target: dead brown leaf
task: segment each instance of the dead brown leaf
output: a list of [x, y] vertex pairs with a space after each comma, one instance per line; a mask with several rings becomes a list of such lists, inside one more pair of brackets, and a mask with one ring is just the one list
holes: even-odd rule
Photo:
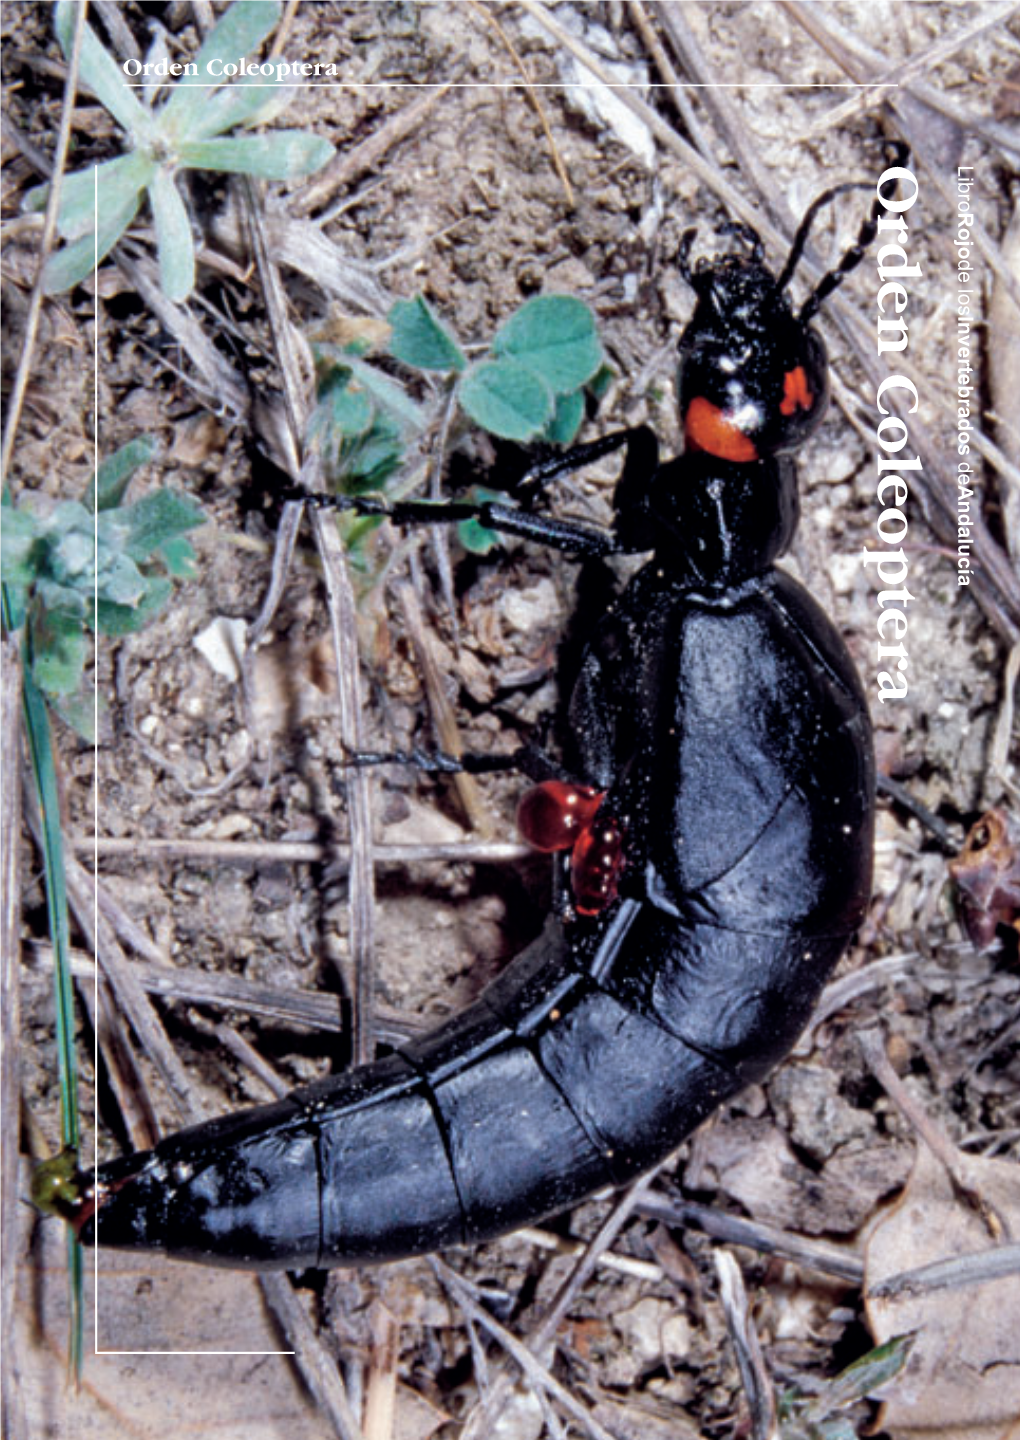
[[[894, 1437], [922, 1440], [1003, 1440], [1020, 1435], [1020, 1286], [1015, 1276], [956, 1288], [942, 1288], [920, 1295], [903, 1293], [887, 1297], [865, 1296], [868, 1320], [877, 1343], [913, 1331], [918, 1335], [907, 1365], [886, 1393], [879, 1424]], [[987, 1250], [993, 1242], [981, 1214], [958, 1197], [943, 1165], [921, 1144], [910, 1180], [900, 1200], [873, 1230], [866, 1247], [867, 1292], [889, 1277], [941, 1260]], [[967, 1160], [967, 1180], [1007, 1232], [1020, 1235], [1020, 1168], [1003, 1161], [976, 1158]]]
[[187, 466], [198, 466], [223, 449], [226, 437], [224, 430], [215, 416], [201, 411], [177, 423], [174, 432], [174, 439], [169, 457], [176, 463]]
[[[62, 1226], [45, 1222], [31, 1259], [23, 1251], [17, 1267], [17, 1320], [10, 1340], [16, 1349], [16, 1379], [27, 1435], [72, 1437], [76, 1440], [110, 1440], [110, 1436], [163, 1440], [168, 1435], [225, 1440], [322, 1440], [323, 1427], [288, 1357], [274, 1353], [288, 1348], [265, 1308], [255, 1276], [241, 1272], [188, 1267], [186, 1286], [180, 1283], [182, 1266], [149, 1254], [141, 1265], [136, 1257], [108, 1252], [102, 1254], [96, 1307], [91, 1254], [86, 1259], [84, 1363], [80, 1389], [53, 1380], [65, 1373], [68, 1330], [66, 1248]], [[91, 1323], [98, 1314], [99, 1354]], [[24, 1237], [34, 1222], [26, 1206]]]
[[714, 1129], [703, 1137], [702, 1161], [713, 1169], [719, 1189], [741, 1203], [751, 1216], [803, 1234], [852, 1234], [868, 1221], [879, 1201], [905, 1180], [903, 1147], [896, 1140], [878, 1139], [867, 1145], [842, 1145], [818, 1174], [799, 1160], [783, 1133], [767, 1120], [740, 1119]]

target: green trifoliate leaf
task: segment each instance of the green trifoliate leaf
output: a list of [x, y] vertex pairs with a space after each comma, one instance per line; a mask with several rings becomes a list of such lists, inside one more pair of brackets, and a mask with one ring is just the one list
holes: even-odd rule
[[554, 416], [546, 430], [544, 438], [554, 444], [568, 445], [573, 442], [584, 418], [585, 411], [584, 390], [578, 390], [566, 395], [562, 395], [557, 398]]
[[531, 368], [515, 360], [483, 361], [471, 367], [466, 373], [460, 387], [459, 396], [462, 407], [473, 420], [496, 436], [521, 443], [537, 438], [553, 416], [554, 404], [552, 390]]
[[602, 361], [602, 353], [592, 314], [582, 302], [567, 296], [539, 296], [528, 302], [506, 321], [494, 338], [491, 351], [497, 356], [512, 358], [526, 365], [542, 378], [556, 395], [570, 392], [584, 385], [597, 371]]
[[423, 297], [419, 296], [410, 301], [400, 300], [393, 305], [387, 318], [392, 330], [389, 346], [390, 355], [408, 365], [421, 369], [447, 372], [464, 370], [467, 361], [453, 337], [440, 322]]
[[[504, 537], [486, 526], [476, 517], [462, 522], [456, 527], [458, 536], [465, 549], [471, 553], [484, 556], [504, 543]], [[482, 486], [473, 486], [464, 497], [480, 504], [486, 501], [505, 502], [505, 495]]]

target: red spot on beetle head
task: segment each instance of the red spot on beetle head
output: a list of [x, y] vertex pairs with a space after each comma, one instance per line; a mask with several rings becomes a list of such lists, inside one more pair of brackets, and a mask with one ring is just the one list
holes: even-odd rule
[[695, 397], [689, 404], [684, 421], [686, 446], [690, 449], [699, 450], [730, 462], [747, 463], [759, 458], [757, 447], [749, 435], [730, 419], [723, 410], [702, 397]]

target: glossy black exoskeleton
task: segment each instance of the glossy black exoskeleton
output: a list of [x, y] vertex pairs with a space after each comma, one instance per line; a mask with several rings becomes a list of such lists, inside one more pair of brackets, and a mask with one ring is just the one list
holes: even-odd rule
[[493, 1238], [630, 1179], [657, 1163], [723, 1101], [768, 1072], [795, 1043], [830, 972], [867, 910], [871, 878], [874, 779], [868, 709], [841, 636], [804, 588], [775, 567], [799, 519], [794, 451], [820, 422], [827, 394], [825, 350], [807, 322], [874, 235], [874, 215], [853, 248], [796, 315], [785, 293], [816, 210], [812, 206], [779, 279], [769, 272], [756, 234], [733, 226], [734, 253], [690, 267], [688, 237], [680, 262], [698, 302], [681, 340], [679, 391], [685, 453], [660, 465], [655, 437], [643, 427], [577, 448], [535, 472], [542, 482], [620, 446], [626, 450], [611, 532], [492, 501], [481, 506], [349, 502], [401, 522], [479, 519], [492, 528], [583, 554], [652, 551], [652, 556], [596, 628], [571, 699], [569, 775], [543, 783], [523, 807], [523, 828], [542, 848], [572, 852], [574, 916], [551, 916], [543, 933], [463, 1015], [382, 1060], [295, 1091], [285, 1100], [173, 1134], [149, 1151], [100, 1166], [98, 1191], [81, 1199], [76, 1220], [83, 1238], [219, 1265], [292, 1268], [378, 1261]]

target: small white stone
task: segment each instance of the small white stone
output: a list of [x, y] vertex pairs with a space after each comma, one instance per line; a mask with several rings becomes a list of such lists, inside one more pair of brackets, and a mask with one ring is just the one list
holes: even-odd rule
[[241, 659], [244, 650], [247, 626], [244, 620], [218, 616], [193, 640], [194, 645], [217, 673], [234, 684], [241, 678]]
[[559, 620], [560, 609], [555, 588], [549, 579], [542, 579], [535, 584], [520, 590], [508, 589], [500, 599], [500, 611], [507, 624], [513, 629], [523, 633], [533, 632], [538, 627], [555, 623]]
[[853, 591], [861, 569], [859, 556], [837, 554], [830, 557], [828, 567], [834, 589], [837, 594], [848, 594]]

